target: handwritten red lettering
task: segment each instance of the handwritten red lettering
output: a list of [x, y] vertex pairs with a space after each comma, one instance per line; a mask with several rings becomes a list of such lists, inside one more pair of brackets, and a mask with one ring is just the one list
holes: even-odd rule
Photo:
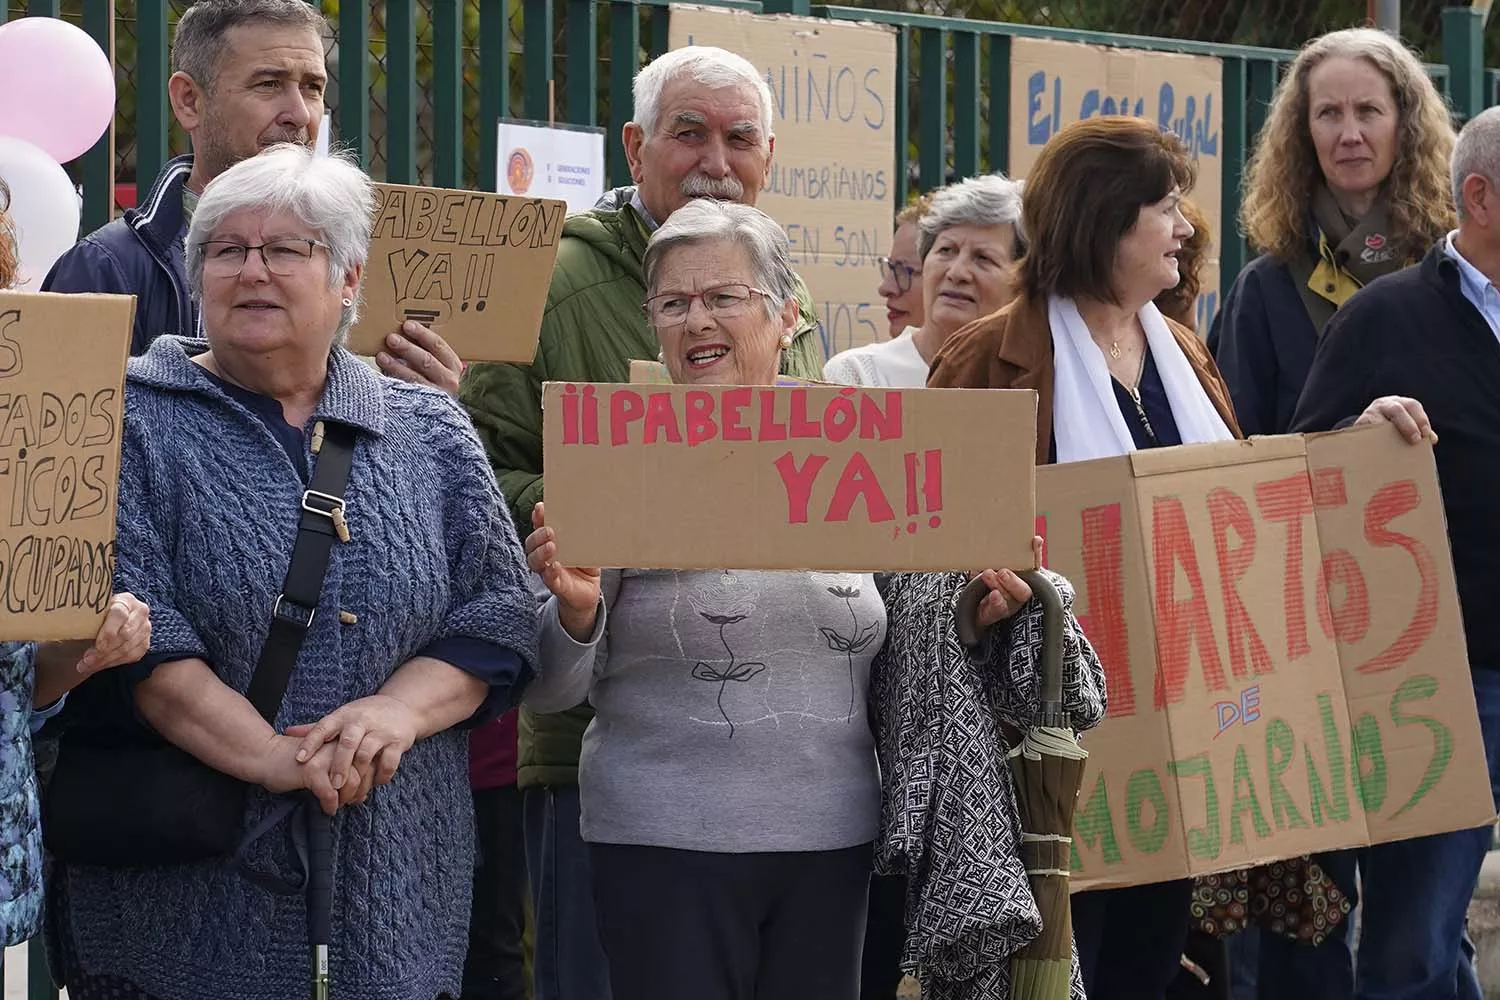
[[823, 434], [830, 441], [838, 443], [847, 439], [855, 432], [858, 418], [853, 399], [855, 389], [843, 389], [826, 407], [823, 418]]
[[598, 426], [598, 405], [596, 389], [591, 385], [585, 385], [582, 392], [582, 415], [583, 443], [589, 445], [599, 445]]
[[713, 439], [718, 435], [718, 427], [713, 417], [715, 400], [711, 393], [699, 390], [686, 392], [685, 398], [687, 413], [687, 442], [691, 447]]
[[775, 410], [776, 392], [769, 390], [761, 390], [760, 395], [760, 410], [759, 431], [756, 440], [763, 441], [775, 441], [788, 440], [788, 431], [786, 425], [776, 421]]
[[[1207, 502], [1219, 569], [1231, 672], [1237, 678], [1246, 678], [1252, 665], [1256, 675], [1273, 671], [1269, 655], [1255, 628], [1238, 588], [1238, 583], [1254, 561], [1256, 535], [1255, 522], [1248, 505], [1242, 497], [1225, 488], [1216, 488], [1208, 494]], [[1237, 546], [1231, 546], [1229, 535], [1231, 531], [1241, 540]], [[1245, 650], [1246, 644], [1249, 648], [1248, 665]]]
[[847, 522], [856, 502], [862, 498], [865, 504], [868, 520], [872, 523], [894, 520], [895, 514], [868, 459], [861, 453], [857, 452], [849, 459], [837, 483], [825, 518], [827, 522]]
[[629, 424], [633, 421], [641, 419], [645, 412], [645, 403], [639, 393], [632, 390], [618, 390], [610, 396], [610, 411], [611, 445], [617, 447], [629, 443]]
[[804, 389], [795, 389], [790, 394], [790, 412], [788, 424], [791, 438], [796, 439], [811, 438], [815, 439], [821, 437], [821, 428], [818, 422], [809, 419], [807, 413], [807, 402], [808, 392]]
[[568, 445], [577, 445], [581, 439], [579, 424], [580, 420], [578, 387], [570, 384], [565, 386], [563, 390], [562, 406], [563, 412], [563, 444]]
[[1366, 540], [1376, 547], [1398, 546], [1406, 550], [1416, 565], [1420, 583], [1419, 595], [1412, 619], [1393, 643], [1385, 650], [1357, 668], [1361, 673], [1376, 673], [1401, 665], [1430, 638], [1437, 626], [1438, 582], [1436, 562], [1425, 546], [1414, 537], [1387, 528], [1390, 522], [1416, 509], [1422, 504], [1416, 482], [1406, 480], [1387, 485], [1376, 492], [1365, 506], [1364, 532]]
[[1283, 596], [1288, 662], [1294, 661], [1310, 653], [1311, 647], [1308, 638], [1303, 574], [1304, 524], [1313, 514], [1314, 502], [1308, 476], [1303, 472], [1282, 479], [1257, 484], [1255, 488], [1256, 503], [1262, 517], [1273, 523], [1284, 523], [1286, 532]]
[[1075, 615], [1098, 655], [1105, 672], [1110, 714], [1115, 718], [1135, 715], [1136, 701], [1131, 670], [1128, 627], [1125, 604], [1123, 535], [1121, 506], [1117, 503], [1083, 509], [1081, 517], [1083, 538], [1083, 573], [1087, 610], [1082, 612], [1075, 604]]
[[727, 390], [722, 394], [722, 434], [725, 441], [751, 441], [751, 429], [742, 424], [743, 411], [752, 404], [752, 389], [740, 387]]
[[[1320, 569], [1316, 595], [1317, 613], [1325, 635], [1339, 641], [1352, 644], [1361, 641], [1367, 633], [1370, 622], [1370, 606], [1365, 578], [1354, 556], [1346, 550], [1336, 549], [1325, 553]], [[1343, 598], [1336, 609], [1333, 605], [1333, 593], [1336, 586], [1342, 590]]]
[[884, 392], [885, 406], [883, 412], [878, 404], [873, 393], [865, 392], [860, 396], [860, 437], [865, 440], [893, 440], [901, 438], [903, 434], [902, 422], [903, 414], [902, 394], [898, 389]]
[[663, 432], [668, 442], [681, 443], [682, 439], [672, 394], [668, 392], [652, 392], [648, 398], [647, 409], [643, 430], [643, 444], [656, 444]]
[[[1210, 692], [1228, 688], [1213, 631], [1207, 597], [1182, 502], [1176, 496], [1156, 497], [1153, 507], [1153, 546], [1155, 585], [1155, 603], [1159, 641], [1158, 660], [1154, 695], [1156, 708], [1160, 709], [1183, 700], [1195, 639], [1198, 646], [1206, 683]], [[1178, 600], [1175, 593], [1176, 570], [1180, 563], [1186, 575], [1190, 592], [1186, 599]]]
[[809, 455], [799, 470], [793, 452], [786, 452], [773, 463], [780, 475], [788, 498], [788, 524], [802, 524], [808, 522], [808, 511], [813, 485], [819, 472], [828, 461], [825, 455]]

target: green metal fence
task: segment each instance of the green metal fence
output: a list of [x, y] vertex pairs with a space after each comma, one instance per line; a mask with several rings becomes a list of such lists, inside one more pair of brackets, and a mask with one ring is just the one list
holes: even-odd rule
[[[613, 184], [629, 181], [619, 132], [630, 114], [631, 79], [642, 64], [668, 47], [668, 0], [310, 0], [328, 15], [332, 32], [330, 97], [337, 135], [380, 180], [496, 189], [495, 121], [506, 116], [606, 127], [607, 169]], [[1203, 0], [1186, 0], [1174, 5], [1127, 4], [1087, 11], [1081, 0], [1044, 4], [1045, 17], [1018, 0], [975, 0], [965, 8], [997, 14], [990, 20], [883, 9], [902, 0], [876, 0], [862, 7], [815, 6], [801, 0], [710, 0], [709, 6], [888, 24], [897, 32], [895, 194], [903, 202], [911, 185], [920, 188], [1009, 165], [1010, 49], [1015, 38], [1041, 38], [1151, 51], [1213, 56], [1222, 60], [1223, 114], [1220, 135], [1223, 175], [1221, 273], [1225, 289], [1248, 257], [1245, 244], [1232, 235], [1243, 165], [1291, 49], [1063, 28], [1058, 23], [1119, 25], [1140, 12], [1171, 7], [1176, 19], [1164, 29], [1180, 30], [1195, 10], [1201, 34], [1216, 38], [1266, 37], [1269, 15], [1252, 25], [1231, 4], [1213, 21]], [[114, 131], [69, 168], [84, 189], [86, 230], [102, 225], [114, 214], [117, 182], [148, 184], [170, 154], [185, 151], [185, 140], [172, 124], [166, 99], [169, 33], [188, 0], [0, 0], [0, 21], [23, 14], [69, 17], [116, 55], [120, 96]], [[1421, 45], [1444, 61], [1428, 66], [1461, 121], [1500, 100], [1500, 70], [1484, 69], [1484, 16], [1472, 8], [1416, 4]], [[1293, 0], [1286, 17], [1319, 31], [1349, 23], [1336, 1], [1313, 6]], [[55, 998], [40, 949], [32, 942], [27, 1000]], [[1048, 20], [1048, 24], [1015, 23], [998, 17]]]

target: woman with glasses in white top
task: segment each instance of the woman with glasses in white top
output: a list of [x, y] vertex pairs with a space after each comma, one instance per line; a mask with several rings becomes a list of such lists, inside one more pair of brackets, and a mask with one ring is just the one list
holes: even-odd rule
[[961, 181], [937, 191], [919, 222], [919, 268], [913, 269], [892, 260], [884, 268], [898, 287], [903, 281], [911, 288], [919, 277], [923, 304], [922, 320], [888, 341], [849, 349], [832, 358], [825, 364], [824, 379], [835, 383], [892, 387], [921, 387], [925, 384], [931, 360], [952, 334], [971, 322], [998, 311], [1013, 298], [1012, 264], [1022, 248], [1021, 215], [1021, 184], [998, 173]]

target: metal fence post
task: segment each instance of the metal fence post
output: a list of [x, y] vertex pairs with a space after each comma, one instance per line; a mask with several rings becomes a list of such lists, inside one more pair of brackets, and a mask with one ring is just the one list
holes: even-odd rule
[[509, 0], [480, 0], [479, 21], [480, 56], [480, 102], [478, 131], [480, 139], [480, 188], [486, 191], [499, 191], [498, 135], [497, 123], [500, 118], [509, 116]]
[[947, 98], [946, 31], [923, 27], [919, 40], [919, 64], [921, 81], [919, 119], [919, 166], [918, 189], [925, 192], [944, 186], [946, 173], [947, 131]]
[[[370, 8], [361, 0], [345, 0], [339, 11], [338, 70], [338, 121], [341, 142], [354, 151], [361, 169], [369, 169], [372, 143], [370, 133], [369, 53], [370, 43]], [[416, 0], [404, 0], [409, 5]], [[391, 0], [400, 4], [403, 0]]]
[[1466, 121], [1485, 108], [1484, 91], [1483, 31], [1484, 15], [1480, 9], [1468, 6], [1448, 6], [1442, 12], [1442, 44], [1444, 59], [1449, 69], [1449, 93], [1455, 114], [1461, 123]]
[[958, 178], [977, 176], [980, 171], [980, 119], [981, 99], [980, 76], [980, 35], [970, 32], [955, 32], [953, 36], [954, 68], [953, 118], [954, 170]]
[[[81, 233], [89, 233], [109, 222], [113, 218], [114, 186], [115, 127], [111, 115], [110, 125], [97, 143], [82, 156], [81, 163], [84, 198]], [[115, 64], [114, 32], [115, 14], [114, 0], [87, 0], [83, 13], [83, 26], [101, 47], [113, 68]]]
[[417, 137], [416, 3], [412, 0], [391, 0], [386, 4], [385, 21], [386, 36], [385, 53], [386, 126], [385, 135], [386, 169], [385, 179], [391, 183], [418, 184]]

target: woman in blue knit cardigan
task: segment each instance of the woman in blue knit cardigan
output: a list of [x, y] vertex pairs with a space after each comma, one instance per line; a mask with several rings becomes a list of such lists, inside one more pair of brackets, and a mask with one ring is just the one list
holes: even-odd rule
[[[334, 883], [330, 975], [335, 999], [426, 1000], [459, 992], [474, 866], [473, 815], [467, 780], [467, 728], [507, 707], [535, 663], [535, 605], [517, 536], [474, 429], [457, 403], [441, 392], [381, 376], [340, 345], [352, 324], [371, 232], [374, 197], [371, 180], [346, 159], [283, 144], [237, 164], [206, 186], [185, 241], [189, 282], [201, 302], [203, 340], [162, 336], [127, 368], [121, 469], [117, 578], [152, 604], [151, 654], [127, 671], [113, 725], [145, 725], [199, 760], [252, 786], [244, 819], [246, 832], [275, 817], [282, 794], [308, 789], [333, 817]], [[285, 836], [259, 836], [239, 859], [132, 869], [62, 864], [55, 885], [72, 1000], [284, 1000], [308, 993], [307, 924], [303, 897], [266, 888], [266, 878], [287, 884], [300, 874]], [[354, 428], [353, 462], [320, 600], [315, 611], [273, 726], [244, 698], [282, 590], [322, 424]]]

